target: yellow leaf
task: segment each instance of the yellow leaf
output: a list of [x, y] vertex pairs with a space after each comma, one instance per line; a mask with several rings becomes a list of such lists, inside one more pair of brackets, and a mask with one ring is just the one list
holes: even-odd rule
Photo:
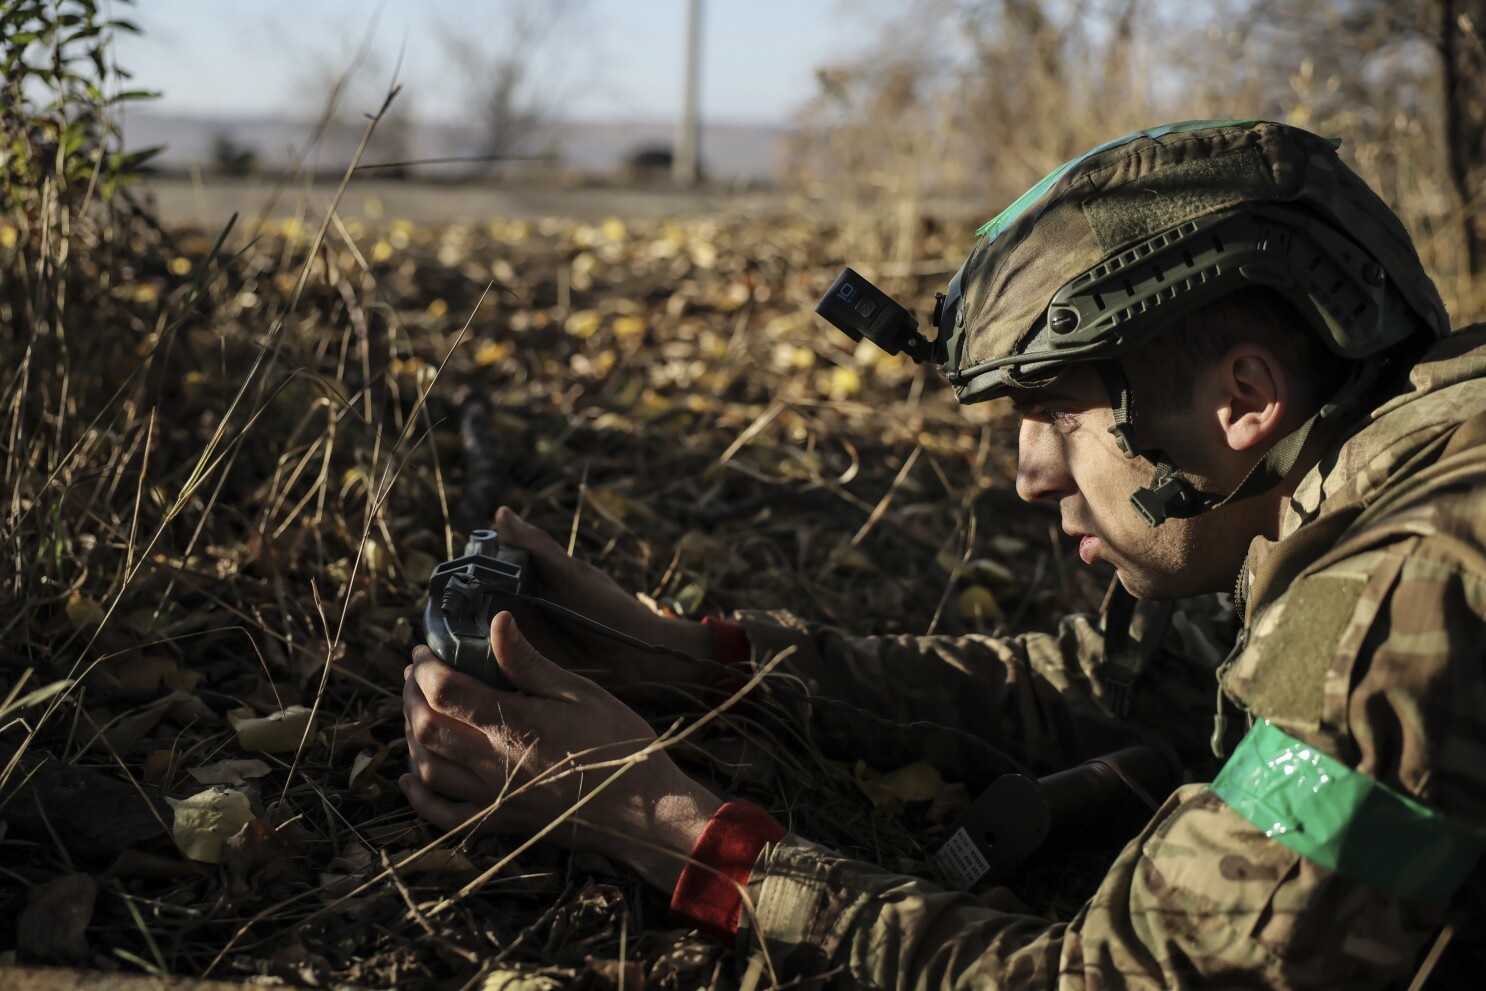
[[532, 229], [530, 223], [524, 220], [515, 220], [503, 223], [498, 221], [491, 223], [488, 228], [488, 232], [493, 239], [510, 244], [520, 243], [529, 237]]
[[209, 863], [221, 863], [223, 844], [254, 818], [247, 795], [234, 789], [218, 786], [182, 800], [166, 798], [174, 811], [172, 837], [181, 852], [189, 859]]
[[488, 367], [503, 361], [510, 356], [511, 350], [506, 343], [489, 340], [482, 340], [475, 350], [474, 360], [477, 365], [483, 367]]
[[634, 315], [619, 316], [613, 321], [612, 328], [616, 337], [622, 340], [633, 340], [644, 336], [647, 329], [647, 323], [642, 317]]
[[101, 605], [93, 598], [75, 592], [68, 598], [65, 609], [68, 620], [76, 627], [95, 626], [100, 624], [104, 620], [105, 612]]
[[372, 538], [367, 538], [363, 541], [362, 550], [362, 564], [370, 572], [374, 574], [384, 573], [390, 565], [391, 559], [381, 542]]
[[122, 286], [120, 292], [128, 299], [137, 303], [148, 303], [156, 301], [160, 295], [158, 289], [154, 284], [144, 283], [135, 284]]
[[370, 194], [364, 198], [362, 211], [364, 216], [370, 219], [378, 219], [382, 217], [384, 213], [384, 205], [382, 200], [377, 194]]
[[573, 257], [571, 264], [572, 274], [577, 277], [587, 276], [595, 270], [598, 265], [598, 259], [592, 252], [584, 251]]
[[745, 284], [741, 282], [736, 282], [729, 285], [716, 302], [717, 309], [727, 312], [732, 312], [738, 310], [752, 298], [752, 290]]
[[586, 504], [601, 516], [615, 523], [622, 523], [630, 511], [631, 505], [629, 500], [622, 495], [611, 490], [595, 488], [589, 488], [584, 491], [583, 497]]
[[228, 721], [237, 734], [239, 746], [245, 751], [274, 753], [293, 752], [297, 750], [312, 722], [311, 709], [296, 705], [264, 717], [253, 717], [250, 710], [237, 710], [228, 713]]
[[936, 768], [924, 761], [916, 761], [883, 775], [879, 780], [879, 784], [894, 796], [905, 802], [929, 801], [935, 797], [940, 780], [940, 774]]
[[570, 315], [565, 322], [564, 328], [567, 333], [581, 339], [587, 339], [599, 330], [602, 323], [602, 317], [597, 310], [579, 310]]
[[394, 246], [386, 239], [379, 239], [373, 247], [371, 255], [371, 260], [374, 264], [379, 263], [383, 263], [391, 259], [394, 254]]
[[997, 599], [990, 589], [983, 585], [971, 585], [963, 590], [958, 597], [958, 607], [962, 617], [979, 622], [999, 623], [1005, 620], [1004, 613]]
[[712, 269], [716, 263], [718, 256], [717, 248], [709, 242], [696, 242], [691, 245], [691, 254], [693, 263], [701, 269]]
[[477, 991], [558, 991], [564, 984], [551, 976], [521, 972], [517, 970], [501, 969], [488, 973], [483, 979]]
[[863, 792], [875, 806], [896, 806], [909, 802], [929, 801], [935, 797], [940, 781], [939, 772], [933, 766], [921, 761], [910, 763], [886, 774], [880, 774], [861, 760], [857, 760], [854, 770], [854, 777]]
[[446, 315], [449, 308], [447, 302], [441, 298], [436, 298], [429, 303], [426, 309], [427, 315], [431, 318], [439, 318]]
[[961, 565], [961, 555], [949, 547], [939, 552], [935, 560], [937, 566], [946, 573], [953, 574]]
[[632, 421], [620, 414], [612, 411], [607, 411], [598, 415], [591, 423], [594, 430], [609, 432], [627, 432], [634, 428]]
[[18, 242], [19, 238], [19, 233], [16, 227], [10, 224], [0, 224], [0, 247], [7, 249], [14, 248]]
[[629, 236], [626, 226], [622, 220], [616, 217], [608, 217], [601, 223], [600, 230], [604, 239], [611, 242], [622, 242]]
[[668, 397], [651, 392], [645, 395], [641, 400], [636, 411], [639, 416], [645, 419], [652, 419], [664, 415], [675, 408], [675, 402]]
[[842, 366], [834, 366], [829, 374], [827, 391], [832, 399], [843, 399], [852, 397], [860, 393], [862, 386], [861, 377], [855, 369]]
[[170, 273], [176, 276], [184, 276], [190, 273], [193, 268], [193, 264], [190, 259], [182, 256], [178, 256], [171, 259], [168, 266]]
[[402, 873], [407, 874], [438, 872], [466, 872], [474, 870], [474, 865], [465, 854], [455, 850], [436, 848], [421, 854], [400, 868]]
[[681, 588], [676, 594], [673, 599], [677, 613], [683, 616], [692, 616], [698, 612], [705, 596], [705, 589], [699, 583], [689, 583]]

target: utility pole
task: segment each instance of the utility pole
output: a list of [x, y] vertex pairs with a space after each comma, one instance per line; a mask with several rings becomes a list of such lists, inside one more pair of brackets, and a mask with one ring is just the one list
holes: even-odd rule
[[702, 0], [687, 0], [686, 57], [682, 110], [678, 119], [673, 147], [673, 180], [677, 186], [690, 187], [697, 183], [699, 176], [699, 144], [698, 97], [700, 78], [700, 63]]

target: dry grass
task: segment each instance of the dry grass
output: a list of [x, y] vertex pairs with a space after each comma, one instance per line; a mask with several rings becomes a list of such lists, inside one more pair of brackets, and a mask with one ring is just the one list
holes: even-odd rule
[[[463, 987], [495, 967], [596, 982], [685, 987], [732, 980], [714, 949], [671, 928], [662, 903], [615, 866], [541, 845], [512, 856], [523, 838], [458, 843], [416, 821], [391, 783], [404, 761], [399, 689], [428, 572], [505, 501], [643, 594], [685, 613], [787, 605], [858, 631], [975, 629], [956, 609], [964, 556], [1018, 555], [1039, 563], [993, 582], [994, 596], [1025, 627], [1097, 597], [1090, 584], [1061, 585], [1045, 515], [1015, 509], [1001, 410], [962, 412], [932, 375], [848, 344], [808, 315], [842, 261], [840, 228], [798, 215], [641, 224], [501, 221], [436, 229], [396, 222], [373, 228], [346, 210], [242, 232], [163, 232], [123, 216], [80, 214], [44, 285], [10, 297], [16, 315], [33, 299], [67, 300], [44, 321], [8, 320], [5, 405], [5, 649], [0, 658], [1, 915], [45, 915], [92, 899], [91, 922], [72, 946], [16, 950], [101, 967], [405, 987]], [[720, 790], [759, 800], [806, 835], [887, 864], [920, 871], [939, 828], [923, 808], [874, 808], [853, 768], [868, 753], [811, 735], [794, 704], [711, 716], [715, 700], [677, 698], [652, 710], [661, 729], [713, 719], [675, 747], [685, 764]], [[200, 775], [242, 758], [264, 761], [263, 773], [239, 781], [252, 819], [211, 866], [181, 858], [166, 835], [176, 801], [208, 790]], [[232, 720], [303, 705], [314, 717], [270, 753], [247, 749]], [[967, 231], [920, 227], [915, 256], [948, 256]], [[80, 787], [92, 797], [85, 816], [61, 797]]]

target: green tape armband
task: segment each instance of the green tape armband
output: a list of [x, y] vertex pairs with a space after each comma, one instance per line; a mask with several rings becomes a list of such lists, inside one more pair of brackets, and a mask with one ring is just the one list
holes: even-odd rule
[[1486, 846], [1486, 839], [1449, 820], [1415, 800], [1287, 734], [1267, 721], [1261, 721], [1244, 737], [1211, 786], [1211, 790], [1257, 829], [1305, 858], [1343, 876], [1400, 897], [1430, 901], [1446, 901], [1470, 873]]

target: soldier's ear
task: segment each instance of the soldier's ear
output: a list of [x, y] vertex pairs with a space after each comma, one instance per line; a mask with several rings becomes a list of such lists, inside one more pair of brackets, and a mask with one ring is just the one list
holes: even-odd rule
[[1259, 343], [1243, 343], [1232, 348], [1213, 366], [1211, 378], [1205, 384], [1210, 409], [1216, 417], [1227, 447], [1234, 452], [1263, 449], [1288, 431], [1287, 415], [1291, 409], [1294, 393], [1293, 370], [1285, 368], [1273, 350]]

